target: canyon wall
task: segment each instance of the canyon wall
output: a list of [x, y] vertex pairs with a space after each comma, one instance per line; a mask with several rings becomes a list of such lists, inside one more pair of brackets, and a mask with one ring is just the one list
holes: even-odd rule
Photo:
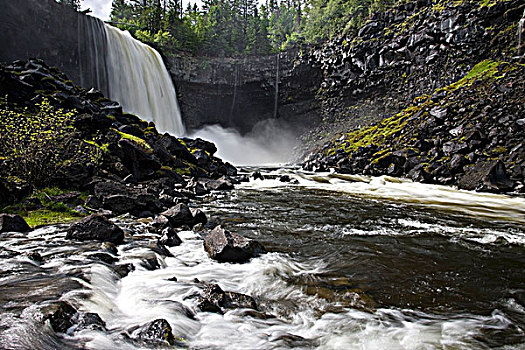
[[310, 67], [307, 61], [301, 59], [297, 49], [279, 54], [256, 57], [234, 58], [216, 58], [187, 56], [183, 55], [167, 59], [168, 65], [177, 89], [182, 113], [188, 129], [197, 129], [205, 125], [218, 124], [224, 127], [232, 127], [243, 133], [249, 132], [257, 123], [267, 119], [277, 118], [301, 132], [319, 122], [319, 105], [316, 97], [316, 90], [320, 83], [321, 72]]

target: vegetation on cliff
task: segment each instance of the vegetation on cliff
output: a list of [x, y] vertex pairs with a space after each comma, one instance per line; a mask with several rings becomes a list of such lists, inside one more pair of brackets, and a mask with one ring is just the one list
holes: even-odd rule
[[[199, 55], [218, 56], [233, 56], [269, 54], [295, 45], [308, 44], [318, 44], [342, 35], [348, 43], [354, 40], [363, 24], [371, 20], [374, 13], [380, 13], [410, 1], [402, 0], [271, 0], [259, 6], [256, 0], [206, 0], [199, 6], [190, 2], [184, 10], [180, 1], [156, 0], [138, 1], [114, 0], [111, 19], [114, 25], [127, 30], [140, 40], [158, 47], [166, 54], [171, 54], [178, 50], [189, 51]], [[440, 0], [432, 2], [429, 8], [438, 12], [449, 6], [462, 6], [468, 3], [478, 7], [490, 7], [509, 0], [470, 0], [452, 1]], [[407, 30], [411, 21], [406, 21], [394, 27], [385, 29], [385, 34]], [[420, 6], [419, 2], [415, 2], [415, 6]], [[425, 12], [427, 7], [421, 5]]]
[[407, 176], [417, 181], [446, 184], [457, 184], [460, 188], [490, 191], [523, 191], [525, 174], [525, 148], [523, 144], [525, 121], [523, 117], [523, 97], [525, 93], [525, 64], [484, 60], [478, 64], [463, 78], [445, 87], [437, 89], [430, 95], [416, 97], [411, 105], [393, 116], [378, 123], [339, 135], [323, 146], [319, 152], [312, 154], [304, 166], [313, 170], [333, 168], [341, 172], [363, 173], [371, 175]]

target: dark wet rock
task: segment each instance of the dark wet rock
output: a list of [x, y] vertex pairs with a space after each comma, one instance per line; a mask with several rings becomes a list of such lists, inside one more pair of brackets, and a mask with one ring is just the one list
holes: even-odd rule
[[273, 342], [277, 344], [282, 344], [283, 347], [296, 348], [307, 348], [312, 346], [311, 341], [308, 340], [300, 336], [294, 334], [288, 333], [282, 333], [273, 335], [270, 339]]
[[255, 180], [264, 180], [264, 176], [262, 175], [260, 171], [256, 171], [250, 176]]
[[287, 183], [291, 182], [291, 180], [290, 176], [286, 175], [283, 175], [279, 177], [279, 181], [282, 182], [289, 182]]
[[183, 243], [182, 242], [182, 241], [177, 234], [177, 233], [173, 228], [169, 227], [163, 229], [161, 238], [159, 238], [158, 242], [163, 245], [170, 247], [178, 246]]
[[173, 257], [173, 254], [169, 251], [165, 245], [159, 242], [158, 242], [150, 249], [156, 253], [162, 256], [167, 257]]
[[42, 263], [43, 261], [43, 259], [41, 255], [37, 252], [31, 252], [26, 254], [26, 256], [31, 260], [37, 263]]
[[133, 264], [129, 263], [127, 263], [123, 264], [115, 265], [112, 267], [114, 272], [121, 278], [122, 278], [126, 277], [129, 273], [135, 270], [135, 266]]
[[95, 253], [92, 253], [87, 255], [88, 258], [92, 260], [99, 261], [103, 262], [107, 264], [112, 264], [118, 261], [119, 259], [114, 257], [107, 253], [99, 252]]
[[193, 226], [199, 224], [205, 225], [208, 221], [206, 214], [201, 210], [200, 209], [192, 208], [190, 210], [193, 217]]
[[257, 241], [243, 237], [239, 235], [226, 230], [219, 226], [218, 226], [207, 235], [204, 240], [204, 247], [206, 251], [211, 258], [220, 262], [244, 262], [265, 252], [264, 247]]
[[210, 191], [225, 190], [230, 190], [234, 188], [234, 186], [233, 182], [229, 179], [225, 177], [221, 177], [221, 178], [216, 180], [208, 179], [201, 179], [200, 181], [204, 183], [205, 188]]
[[124, 232], [116, 225], [103, 216], [98, 214], [94, 214], [85, 218], [78, 222], [73, 224], [68, 228], [66, 238], [84, 241], [87, 240], [94, 240], [110, 242], [116, 244], [121, 244], [124, 239]]
[[[197, 223], [198, 223], [187, 205], [183, 203], [180, 203], [169, 209], [161, 213], [152, 223], [153, 226], [158, 228], [163, 229], [168, 226], [174, 228], [181, 227], [185, 225], [192, 227]], [[202, 216], [199, 214], [199, 220], [202, 220]]]
[[171, 345], [175, 345], [175, 338], [172, 332], [172, 328], [168, 321], [164, 319], [157, 319], [142, 326], [136, 330], [132, 334], [132, 338], [138, 339], [143, 341], [156, 343], [157, 342], [165, 342]]
[[71, 319], [72, 323], [74, 324], [73, 329], [74, 332], [77, 332], [85, 330], [89, 330], [106, 331], [106, 324], [97, 313], [81, 312], [77, 312]]
[[68, 303], [64, 301], [56, 301], [42, 307], [41, 311], [44, 316], [42, 320], [49, 320], [51, 326], [55, 332], [66, 333], [70, 327], [74, 324], [72, 319], [78, 311]]
[[0, 233], [7, 232], [27, 232], [31, 230], [31, 229], [24, 219], [20, 215], [12, 214], [0, 214]]
[[156, 270], [160, 268], [160, 265], [158, 259], [155, 257], [151, 257], [149, 258], [143, 259], [140, 263], [141, 266], [150, 271]]
[[221, 308], [210, 300], [205, 298], [201, 298], [197, 301], [197, 305], [198, 309], [204, 312], [209, 312], [214, 313], [223, 314], [223, 312]]
[[216, 284], [210, 284], [205, 287], [203, 295], [198, 300], [197, 306], [202, 311], [219, 313], [223, 313], [223, 309], [230, 309], [245, 308], [257, 310], [257, 305], [254, 299], [250, 296], [240, 293], [224, 291]]
[[500, 160], [481, 162], [467, 168], [464, 176], [459, 180], [459, 187], [468, 190], [481, 190], [488, 191], [507, 192], [512, 190], [512, 183], [509, 178], [506, 171], [505, 166]]

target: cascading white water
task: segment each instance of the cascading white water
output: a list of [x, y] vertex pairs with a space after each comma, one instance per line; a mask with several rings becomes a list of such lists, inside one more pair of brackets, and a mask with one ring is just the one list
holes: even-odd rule
[[151, 47], [136, 40], [126, 31], [122, 31], [106, 24], [107, 47], [108, 89], [110, 98], [119, 102], [122, 106], [124, 111], [135, 114], [148, 121], [153, 121], [160, 132], [166, 132], [177, 135], [183, 135], [185, 132], [173, 83], [159, 53]]

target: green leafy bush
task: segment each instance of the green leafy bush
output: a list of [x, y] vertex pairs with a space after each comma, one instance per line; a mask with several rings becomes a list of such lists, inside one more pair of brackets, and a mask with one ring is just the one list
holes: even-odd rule
[[30, 188], [41, 188], [50, 184], [66, 172], [69, 167], [96, 162], [100, 159], [101, 153], [98, 149], [79, 138], [72, 124], [75, 112], [54, 108], [46, 98], [41, 102], [36, 104], [34, 110], [29, 108], [19, 109], [8, 103], [7, 99], [0, 99], [0, 174], [2, 178], [26, 183]]

